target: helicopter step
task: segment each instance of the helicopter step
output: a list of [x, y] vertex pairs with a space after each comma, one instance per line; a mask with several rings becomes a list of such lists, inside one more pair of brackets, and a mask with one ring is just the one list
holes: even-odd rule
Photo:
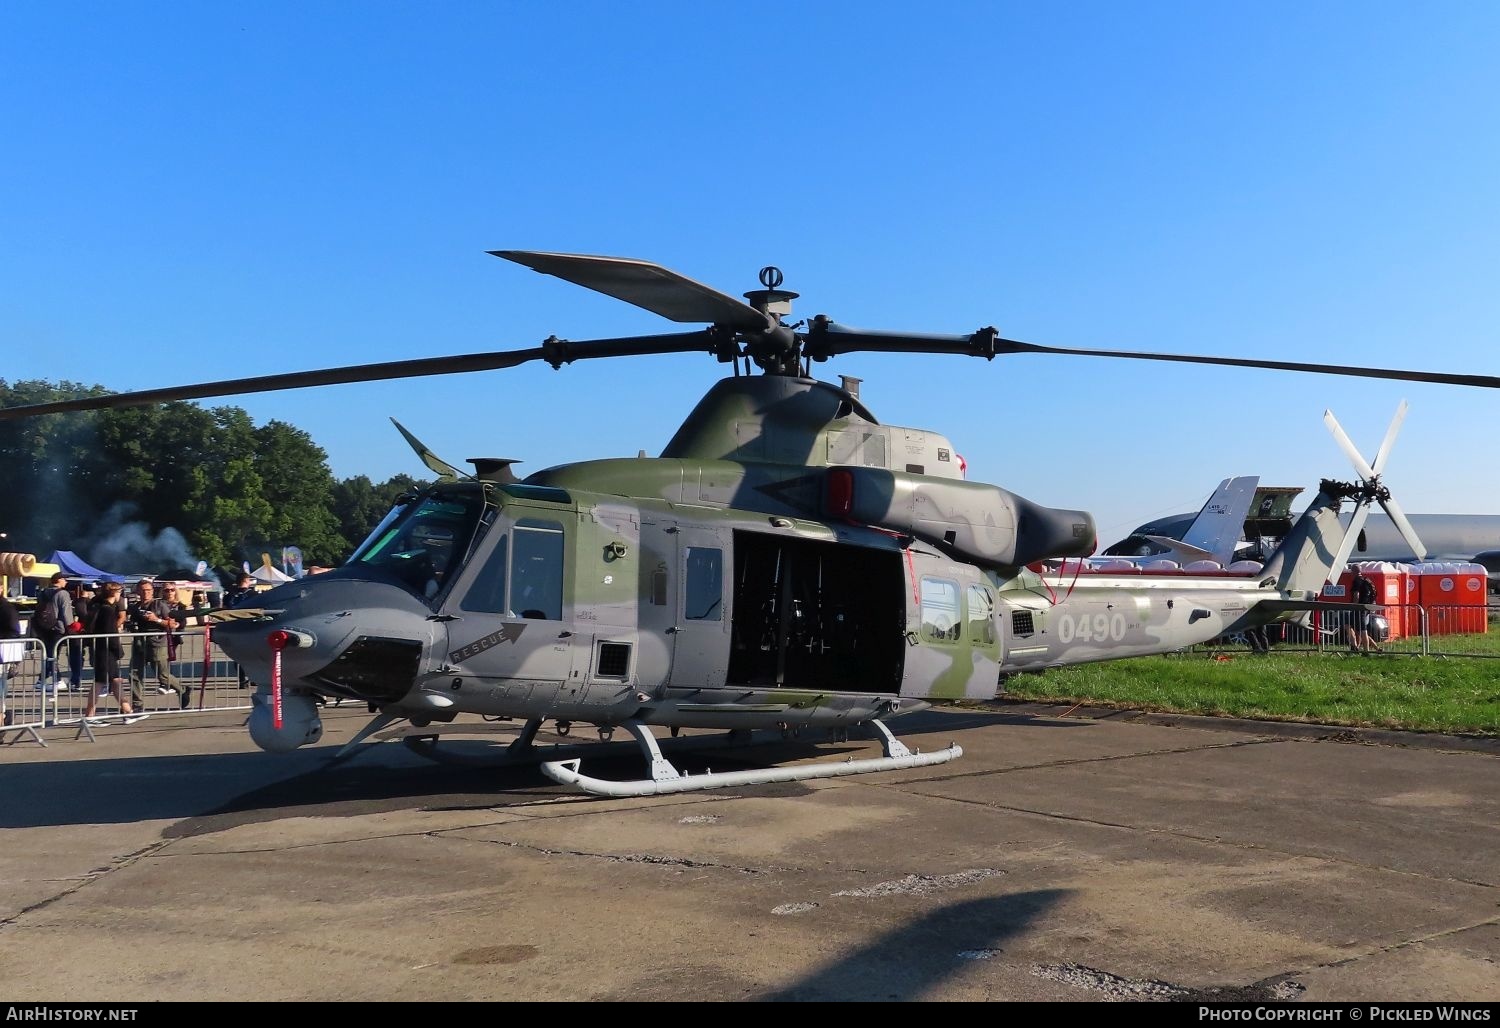
[[953, 742], [947, 748], [931, 753], [913, 752], [893, 736], [889, 729], [879, 721], [868, 722], [880, 733], [884, 756], [877, 758], [717, 773], [708, 771], [700, 775], [684, 775], [666, 759], [649, 727], [639, 721], [627, 721], [622, 724], [635, 738], [645, 753], [651, 772], [651, 778], [629, 781], [604, 780], [581, 774], [581, 758], [544, 762], [540, 768], [547, 777], [561, 784], [575, 786], [590, 794], [618, 798], [673, 794], [727, 787], [797, 781], [935, 765], [950, 761], [962, 755], [962, 748]]

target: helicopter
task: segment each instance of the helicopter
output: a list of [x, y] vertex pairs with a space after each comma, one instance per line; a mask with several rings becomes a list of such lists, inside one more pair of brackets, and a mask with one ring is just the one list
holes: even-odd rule
[[[928, 752], [906, 748], [886, 722], [939, 701], [993, 699], [1008, 674], [1178, 650], [1271, 621], [1304, 617], [1348, 548], [1338, 516], [1342, 503], [1391, 502], [1378, 478], [1396, 426], [1358, 482], [1323, 481], [1320, 493], [1254, 578], [1105, 578], [1074, 587], [1053, 586], [1036, 568], [1094, 552], [1098, 534], [1088, 512], [1044, 506], [997, 486], [967, 480], [951, 440], [933, 431], [882, 424], [851, 388], [815, 379], [812, 365], [846, 353], [880, 351], [995, 357], [1015, 353], [1052, 353], [1274, 369], [1496, 388], [1496, 377], [1234, 358], [1054, 347], [1005, 339], [991, 326], [966, 335], [922, 335], [849, 329], [822, 315], [795, 324], [780, 270], [766, 267], [743, 301], [646, 260], [502, 249], [491, 254], [700, 329], [578, 342], [551, 336], [536, 347], [168, 387], [0, 409], [0, 419], [319, 386], [628, 356], [702, 351], [735, 370], [710, 388], [657, 457], [591, 459], [518, 477], [509, 458], [470, 458], [467, 472], [436, 456], [400, 424], [396, 426], [437, 480], [401, 498], [341, 567], [254, 595], [252, 604], [211, 613], [213, 638], [258, 684], [247, 728], [259, 748], [283, 753], [321, 740], [320, 704], [330, 698], [367, 703], [373, 718], [335, 756], [346, 757], [377, 733], [404, 720], [421, 733], [403, 738], [418, 753], [444, 760], [439, 729], [464, 715], [524, 722], [494, 763], [537, 763], [551, 780], [601, 796], [641, 796], [938, 765], [963, 756], [957, 744]], [[663, 753], [684, 729], [709, 729], [734, 744], [761, 730], [875, 733], [880, 757], [684, 775]], [[583, 774], [582, 759], [625, 728], [649, 769], [641, 779], [619, 781]], [[534, 740], [549, 720], [563, 736], [577, 723], [595, 725], [600, 742], [543, 749]]]

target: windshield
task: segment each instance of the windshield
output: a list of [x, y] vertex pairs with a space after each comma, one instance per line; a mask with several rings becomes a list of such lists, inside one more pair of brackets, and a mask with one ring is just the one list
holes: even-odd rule
[[445, 585], [450, 575], [457, 571], [472, 543], [484, 506], [481, 494], [475, 490], [429, 494], [398, 504], [361, 546], [348, 563], [387, 571], [417, 594], [430, 599]]

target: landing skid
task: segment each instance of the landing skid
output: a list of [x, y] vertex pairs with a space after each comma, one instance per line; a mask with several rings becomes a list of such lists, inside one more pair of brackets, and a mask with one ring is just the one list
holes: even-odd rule
[[[964, 752], [956, 743], [932, 753], [912, 752], [880, 721], [869, 721], [882, 741], [883, 757], [720, 773], [684, 774], [663, 756], [663, 750], [742, 747], [757, 743], [756, 734], [743, 728], [712, 735], [685, 736], [659, 740], [641, 722], [627, 721], [622, 724], [636, 742], [602, 742], [555, 744], [539, 748], [533, 742], [544, 721], [536, 718], [527, 721], [519, 734], [504, 747], [493, 747], [490, 753], [471, 756], [440, 745], [445, 735], [475, 735], [475, 726], [433, 726], [418, 733], [385, 733], [380, 738], [397, 738], [412, 751], [437, 763], [486, 768], [539, 765], [543, 773], [552, 780], [595, 795], [618, 797], [661, 795], [735, 786], [806, 780], [935, 765], [954, 760]], [[650, 778], [631, 781], [603, 780], [580, 773], [582, 758], [620, 757], [630, 752], [643, 752], [650, 770]], [[397, 719], [380, 716], [340, 750], [338, 757], [350, 755], [358, 744]], [[833, 737], [842, 741], [848, 734], [840, 729]]]
[[797, 781], [934, 765], [947, 762], [962, 755], [962, 749], [956, 743], [933, 753], [913, 752], [896, 739], [882, 721], [867, 722], [880, 732], [884, 756], [876, 758], [716, 773], [709, 771], [699, 775], [684, 775], [663, 757], [657, 741], [647, 726], [634, 720], [622, 724], [634, 737], [644, 752], [650, 769], [651, 778], [632, 781], [616, 781], [597, 779], [580, 773], [581, 758], [543, 762], [540, 769], [549, 778], [561, 784], [573, 786], [591, 794], [617, 798], [672, 794], [735, 786]]
[[[492, 741], [480, 752], [462, 752], [446, 739], [461, 738], [461, 742], [487, 742], [473, 737], [496, 732], [511, 733], [512, 725], [437, 725], [388, 731], [375, 736], [378, 741], [398, 741], [415, 754], [444, 765], [492, 769], [520, 766], [535, 766], [545, 762], [585, 757], [608, 758], [627, 757], [640, 751], [632, 742], [578, 742], [537, 746], [533, 741], [544, 723], [543, 719], [530, 719], [514, 739]], [[661, 740], [664, 748], [693, 750], [747, 746], [759, 741], [747, 729], [723, 733]], [[336, 761], [354, 751], [357, 744], [398, 719], [376, 720], [335, 754]]]

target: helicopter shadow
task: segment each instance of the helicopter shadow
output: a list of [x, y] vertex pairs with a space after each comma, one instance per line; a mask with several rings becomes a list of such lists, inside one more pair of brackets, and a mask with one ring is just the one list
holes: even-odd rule
[[891, 931], [829, 964], [809, 972], [798, 981], [761, 997], [759, 1001], [784, 1002], [869, 1001], [922, 1001], [934, 987], [970, 969], [975, 961], [991, 960], [1002, 953], [1004, 944], [1032, 927], [1072, 891], [1063, 889], [1045, 889], [1013, 893], [945, 905]]
[[[335, 761], [332, 747], [311, 747], [279, 755], [256, 752], [183, 755], [151, 755], [15, 764], [6, 769], [5, 801], [0, 803], [0, 828], [133, 823], [157, 820], [178, 822], [167, 830], [168, 837], [197, 835], [241, 824], [305, 816], [351, 816], [414, 809], [495, 809], [550, 799], [594, 801], [546, 778], [535, 763], [487, 766], [427, 760], [397, 743], [370, 743]], [[676, 767], [686, 774], [753, 768], [800, 758], [840, 759], [868, 748], [870, 740], [858, 732], [846, 743], [831, 742], [824, 733], [815, 731], [791, 738], [758, 738], [744, 746], [714, 747], [709, 736], [701, 749], [685, 738], [681, 748], [664, 745]], [[1080, 727], [1084, 724], [986, 710], [930, 710], [905, 715], [894, 722], [897, 738], [909, 741], [998, 725], [1033, 728]], [[602, 744], [585, 759], [591, 774], [618, 781], [638, 777], [645, 771], [641, 752], [633, 743]], [[778, 795], [808, 790], [804, 783], [774, 783], [736, 788], [736, 793]]]
[[333, 762], [328, 748], [275, 755], [258, 753], [118, 757], [14, 765], [6, 769], [5, 801], [0, 804], [0, 828], [123, 824], [162, 820], [186, 823], [168, 829], [168, 836], [193, 835], [242, 823], [306, 816], [347, 816], [424, 807], [466, 808], [534, 801], [539, 794], [556, 795], [562, 790], [531, 766], [484, 770], [431, 763], [409, 754], [401, 746], [379, 746], [355, 759]]

